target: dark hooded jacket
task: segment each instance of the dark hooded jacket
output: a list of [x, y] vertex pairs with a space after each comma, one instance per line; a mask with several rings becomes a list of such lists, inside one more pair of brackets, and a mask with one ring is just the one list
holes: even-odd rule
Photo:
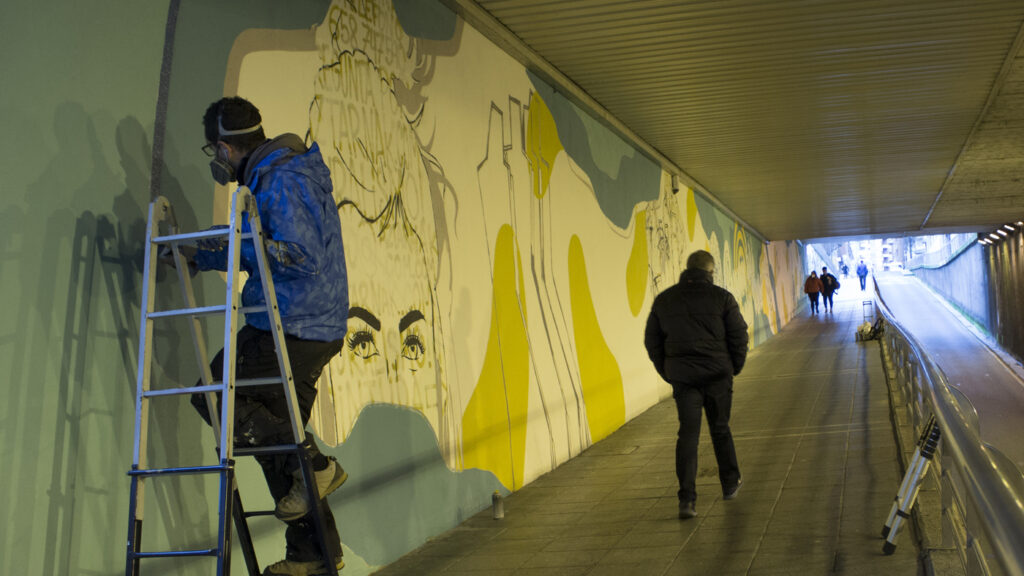
[[748, 346], [747, 325], [734, 298], [730, 292], [713, 284], [711, 272], [690, 269], [683, 272], [678, 283], [664, 291], [656, 297], [646, 325], [645, 344], [650, 358], [662, 378], [673, 385], [697, 386], [727, 380], [740, 373], [745, 362]]

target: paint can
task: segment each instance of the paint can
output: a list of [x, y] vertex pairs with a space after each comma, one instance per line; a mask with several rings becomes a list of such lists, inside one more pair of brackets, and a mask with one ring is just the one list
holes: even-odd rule
[[494, 519], [504, 519], [504, 507], [503, 500], [502, 496], [499, 491], [495, 491], [492, 495], [492, 510]]

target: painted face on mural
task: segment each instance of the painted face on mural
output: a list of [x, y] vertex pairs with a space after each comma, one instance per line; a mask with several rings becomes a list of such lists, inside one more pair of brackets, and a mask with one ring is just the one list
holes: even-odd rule
[[436, 431], [438, 420], [438, 392], [433, 335], [433, 312], [427, 272], [418, 239], [407, 226], [388, 226], [378, 234], [379, 224], [365, 221], [350, 204], [340, 211], [347, 252], [353, 255], [348, 261], [350, 310], [348, 326], [340, 364], [341, 387], [356, 389], [358, 397], [373, 402], [383, 402], [407, 406], [423, 413]]

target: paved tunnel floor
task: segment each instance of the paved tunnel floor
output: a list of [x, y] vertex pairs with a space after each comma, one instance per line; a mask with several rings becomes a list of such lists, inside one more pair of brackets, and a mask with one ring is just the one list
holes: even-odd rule
[[468, 574], [544, 576], [661, 575], [777, 575], [788, 574], [913, 575], [921, 573], [912, 531], [908, 526], [894, 555], [883, 556], [880, 533], [901, 478], [884, 377], [877, 342], [855, 343], [854, 330], [863, 321], [861, 299], [852, 293], [836, 303], [835, 313], [798, 317], [776, 336], [751, 352], [747, 367], [734, 385], [733, 431], [744, 483], [737, 499], [723, 502], [711, 446], [704, 425], [699, 469], [697, 519], [678, 520], [673, 454], [677, 424], [673, 400], [661, 402], [579, 456], [506, 498], [504, 520], [493, 520], [488, 508], [377, 573], [387, 575]]

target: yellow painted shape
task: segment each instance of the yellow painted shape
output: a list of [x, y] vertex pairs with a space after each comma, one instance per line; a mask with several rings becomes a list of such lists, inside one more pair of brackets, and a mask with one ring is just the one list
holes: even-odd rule
[[697, 208], [695, 200], [693, 189], [687, 189], [687, 200], [686, 204], [687, 222], [687, 229], [689, 237], [689, 241], [693, 243], [696, 227]]
[[552, 168], [556, 157], [563, 147], [558, 136], [557, 127], [548, 107], [536, 91], [530, 96], [529, 114], [526, 139], [526, 152], [531, 164], [533, 193], [538, 198], [542, 198], [548, 189]]
[[513, 229], [505, 224], [499, 231], [495, 246], [491, 324], [485, 357], [480, 377], [464, 413], [462, 426], [465, 467], [490, 470], [507, 489], [515, 490], [522, 486], [525, 455], [529, 373], [529, 353], [520, 296], [516, 289], [522, 285], [517, 278], [518, 251]]
[[747, 239], [745, 231], [738, 223], [734, 223], [734, 247], [733, 268], [735, 269], [745, 265], [747, 254]]
[[592, 443], [599, 441], [624, 424], [624, 403], [622, 377], [616, 360], [603, 338], [591, 296], [582, 247], [578, 236], [572, 235], [569, 248], [569, 283], [575, 345], [583, 395]]
[[646, 227], [646, 211], [638, 211], [635, 217], [634, 234], [634, 242], [626, 269], [626, 276], [627, 294], [631, 313], [635, 318], [640, 312], [645, 298], [648, 275], [648, 257]]
[[776, 314], [772, 313], [771, 307], [769, 305], [769, 288], [767, 278], [769, 277], [767, 273], [764, 274], [765, 279], [761, 284], [762, 290], [761, 299], [762, 313], [768, 317], [771, 333], [775, 335], [778, 331]]
[[522, 267], [522, 262], [521, 253], [516, 242], [516, 248], [515, 252], [518, 275], [518, 293], [520, 308], [522, 315], [522, 320], [524, 328], [528, 328], [527, 308], [525, 302], [525, 282]]

